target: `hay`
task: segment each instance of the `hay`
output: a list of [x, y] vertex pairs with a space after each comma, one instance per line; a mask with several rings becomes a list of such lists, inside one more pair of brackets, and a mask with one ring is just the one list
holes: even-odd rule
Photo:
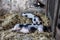
[[[32, 22], [29, 18], [23, 17], [16, 13], [17, 14], [14, 13], [12, 14], [5, 14], [4, 17], [4, 21], [2, 22], [2, 26], [4, 30], [5, 28], [5, 31], [0, 31], [0, 40], [51, 40], [51, 34], [46, 32], [42, 33], [40, 33], [37, 31], [34, 33], [24, 34], [22, 33], [12, 32], [9, 30], [8, 29], [12, 28], [15, 24], [20, 23], [21, 24], [28, 23], [32, 23]], [[38, 14], [34, 14], [42, 18], [42, 20], [44, 23], [43, 24], [47, 26], [48, 26], [48, 22], [50, 22], [47, 17], [44, 16], [46, 15], [40, 14], [36, 13]]]
[[5, 29], [8, 29], [12, 27], [16, 24], [18, 23], [23, 24], [25, 23], [28, 24], [33, 22], [29, 19], [25, 17], [23, 17], [17, 14], [18, 13], [12, 13], [14, 14], [9, 14], [5, 15], [6, 18], [5, 19], [2, 23], [2, 27]]
[[51, 40], [51, 36], [50, 33], [44, 32], [46, 33], [40, 33], [36, 31], [35, 33], [26, 34], [14, 32], [10, 32], [9, 30], [7, 31], [3, 31], [1, 35], [2, 38], [0, 39], [3, 40], [1, 39], [6, 40]]

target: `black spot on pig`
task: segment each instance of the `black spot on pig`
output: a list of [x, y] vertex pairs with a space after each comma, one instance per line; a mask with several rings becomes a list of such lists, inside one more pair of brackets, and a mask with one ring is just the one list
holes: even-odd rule
[[27, 24], [23, 26], [27, 28], [29, 25], [33, 25], [31, 24]]
[[28, 15], [25, 15], [25, 17], [28, 17]]
[[21, 28], [25, 26], [22, 24], [19, 25], [20, 29]]
[[32, 27], [30, 29], [31, 34], [32, 33], [34, 33], [37, 29], [38, 28]]
[[35, 23], [38, 24], [38, 22]]
[[36, 21], [36, 19], [33, 20]]
[[35, 24], [33, 23], [33, 25], [37, 25]]

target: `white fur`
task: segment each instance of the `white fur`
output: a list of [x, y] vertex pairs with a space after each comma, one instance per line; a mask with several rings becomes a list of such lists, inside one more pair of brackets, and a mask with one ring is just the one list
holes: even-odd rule
[[24, 27], [20, 30], [20, 32], [25, 33], [29, 33], [29, 29]]
[[43, 25], [39, 25], [38, 27], [38, 31], [41, 32], [43, 32]]
[[26, 13], [24, 14], [23, 12], [22, 16], [28, 15], [26, 16], [29, 18], [34, 18], [34, 15], [31, 13]]

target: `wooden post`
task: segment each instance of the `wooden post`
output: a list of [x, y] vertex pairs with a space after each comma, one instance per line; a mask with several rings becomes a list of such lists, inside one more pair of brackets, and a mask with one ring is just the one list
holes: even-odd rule
[[57, 0], [55, 1], [55, 5], [54, 9], [55, 7], [54, 12], [53, 22], [52, 29], [52, 34], [53, 36], [51, 37], [55, 37], [56, 33], [56, 29], [58, 18], [59, 6], [59, 0]]
[[[56, 31], [56, 27], [58, 19], [59, 6], [59, 0], [47, 0], [47, 10], [46, 8], [47, 12], [46, 10], [47, 15], [51, 20], [51, 25], [52, 33], [52, 37], [55, 37]], [[48, 12], [49, 12], [49, 13], [48, 14]]]

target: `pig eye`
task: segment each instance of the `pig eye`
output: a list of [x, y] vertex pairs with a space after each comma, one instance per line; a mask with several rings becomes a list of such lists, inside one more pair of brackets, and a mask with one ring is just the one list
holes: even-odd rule
[[31, 27], [30, 30], [33, 34], [37, 29], [35, 27]]

